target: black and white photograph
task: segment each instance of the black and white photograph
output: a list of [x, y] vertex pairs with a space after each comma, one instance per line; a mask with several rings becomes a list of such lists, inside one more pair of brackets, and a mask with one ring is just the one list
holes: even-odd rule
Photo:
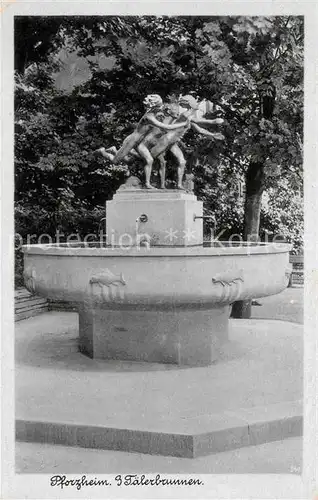
[[305, 15], [252, 15], [186, 14], [72, 15], [13, 15], [14, 126], [13, 149], [13, 187], [14, 235], [11, 240], [14, 329], [14, 476], [44, 478], [53, 498], [135, 495], [180, 495], [185, 498], [203, 498], [208, 476], [256, 475], [301, 479], [304, 469], [304, 315], [305, 257], [304, 220]]

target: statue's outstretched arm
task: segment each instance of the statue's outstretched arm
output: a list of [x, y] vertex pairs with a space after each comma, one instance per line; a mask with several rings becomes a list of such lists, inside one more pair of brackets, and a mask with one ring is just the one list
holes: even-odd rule
[[203, 135], [217, 139], [221, 140], [225, 138], [224, 137], [223, 134], [219, 133], [214, 133], [210, 132], [205, 129], [200, 127], [196, 124], [195, 123], [191, 123], [191, 125], [195, 131], [196, 131]]
[[218, 118], [211, 120], [206, 119], [202, 118], [191, 118], [191, 121], [195, 123], [201, 124], [212, 125], [220, 125], [224, 123], [224, 121], [222, 118]]
[[147, 118], [148, 121], [153, 125], [161, 129], [168, 130], [173, 130], [184, 127], [189, 124], [188, 123], [187, 121], [169, 125], [159, 121], [152, 115], [148, 115]]

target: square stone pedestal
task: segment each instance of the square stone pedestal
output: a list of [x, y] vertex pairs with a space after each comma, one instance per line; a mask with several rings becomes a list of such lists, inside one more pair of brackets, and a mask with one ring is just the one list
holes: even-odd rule
[[228, 338], [229, 306], [220, 307], [207, 310], [186, 310], [167, 311], [121, 310], [90, 309], [85, 306], [79, 312], [80, 351], [93, 358], [153, 362], [192, 366], [202, 366], [212, 364], [218, 357], [218, 349]]
[[113, 246], [134, 246], [144, 240], [149, 242], [150, 246], [186, 246], [201, 245], [203, 241], [203, 226], [202, 222], [203, 204], [194, 194], [179, 190], [170, 190], [123, 189], [119, 189], [111, 201], [106, 202], [106, 210], [107, 224], [106, 228], [107, 236], [107, 244]]

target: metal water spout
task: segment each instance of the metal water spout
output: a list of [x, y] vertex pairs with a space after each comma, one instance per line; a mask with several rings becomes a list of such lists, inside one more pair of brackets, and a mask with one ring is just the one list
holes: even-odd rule
[[210, 232], [210, 240], [211, 244], [214, 240], [214, 237], [216, 225], [216, 220], [214, 216], [212, 215], [202, 216], [198, 216], [195, 214], [194, 214], [193, 219], [194, 221], [197, 219], [209, 220], [213, 223], [209, 226]]
[[104, 217], [100, 219], [98, 227], [98, 235], [100, 239], [100, 242], [103, 243], [104, 241], [104, 229], [102, 232], [102, 238], [101, 235], [101, 227], [103, 222], [106, 221], [106, 217]]
[[[135, 236], [136, 246], [137, 246], [141, 243], [139, 240], [139, 233], [140, 223], [145, 223], [148, 221], [148, 217], [146, 214], [142, 214], [136, 219], [135, 224]], [[147, 243], [149, 243], [148, 240]]]

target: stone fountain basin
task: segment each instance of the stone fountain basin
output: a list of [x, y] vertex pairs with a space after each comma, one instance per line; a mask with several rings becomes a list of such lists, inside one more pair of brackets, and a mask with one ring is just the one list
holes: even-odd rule
[[290, 245], [282, 243], [249, 244], [245, 246], [221, 246], [205, 247], [199, 246], [183, 248], [151, 247], [132, 248], [92, 247], [82, 244], [59, 244], [29, 245], [23, 247], [25, 263], [25, 285], [31, 291], [52, 299], [76, 302], [84, 302], [95, 308], [112, 309], [137, 308], [163, 310], [177, 307], [186, 308], [209, 308], [215, 305], [228, 304], [238, 300], [262, 297], [279, 293], [286, 288], [290, 276], [289, 257]]

